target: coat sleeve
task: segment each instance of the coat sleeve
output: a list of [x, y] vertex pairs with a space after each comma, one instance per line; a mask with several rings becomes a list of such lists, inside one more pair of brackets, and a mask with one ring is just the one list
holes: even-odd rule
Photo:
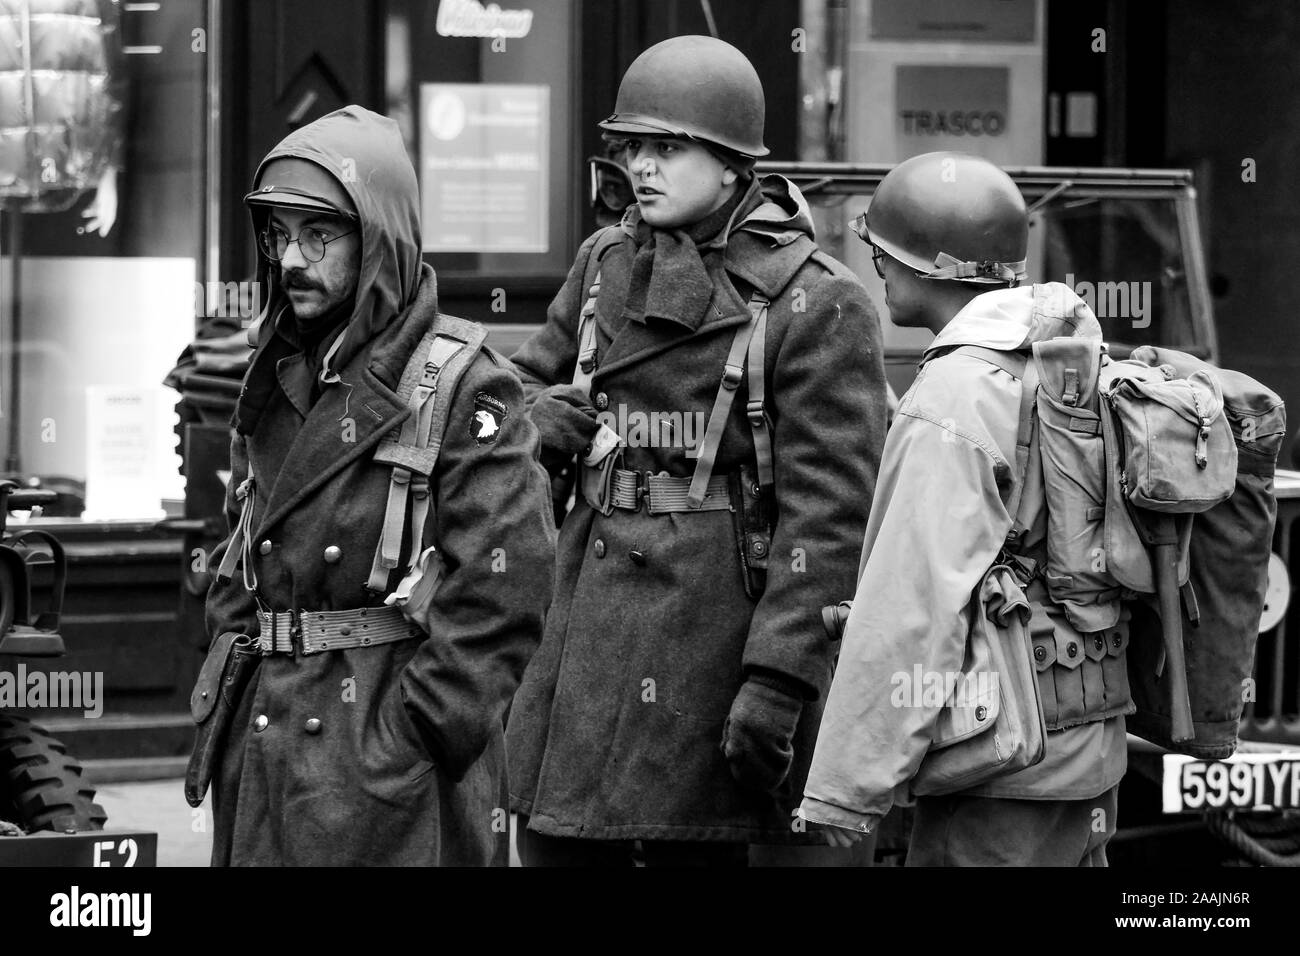
[[[453, 779], [458, 781], [481, 754], [502, 722], [505, 709], [540, 638], [553, 587], [556, 536], [547, 476], [537, 460], [537, 432], [525, 413], [523, 391], [516, 375], [485, 353], [470, 366], [455, 393], [433, 482], [435, 507], [430, 532], [441, 553], [444, 570], [426, 617], [426, 638], [401, 675], [402, 697], [435, 762]], [[470, 434], [478, 395], [487, 394], [504, 405], [507, 412], [493, 440], [480, 444]]]
[[830, 644], [821, 621], [821, 607], [841, 601], [851, 593], [883, 445], [886, 414], [886, 392], [879, 320], [864, 288], [852, 274], [826, 273], [806, 292], [806, 312], [795, 312], [778, 347], [767, 391], [775, 412], [773, 447], [777, 512], [764, 592], [755, 609], [742, 661], [747, 671], [772, 671], [799, 683], [810, 700], [820, 696], [829, 678]]
[[256, 605], [252, 594], [245, 589], [241, 571], [237, 569], [230, 580], [217, 581], [216, 572], [231, 543], [240, 516], [241, 504], [236, 495], [237, 490], [247, 477], [249, 468], [245, 437], [237, 432], [232, 439], [230, 458], [230, 475], [226, 489], [225, 506], [228, 535], [212, 552], [208, 559], [208, 568], [211, 579], [205, 607], [206, 629], [210, 641], [227, 632], [257, 636], [261, 630], [256, 617]]
[[578, 318], [588, 292], [584, 285], [586, 269], [601, 230], [584, 241], [561, 288], [549, 306], [546, 323], [522, 345], [511, 358], [522, 382], [527, 405], [530, 409], [538, 393], [549, 386], [571, 382], [578, 351], [577, 334]]
[[958, 674], [964, 661], [969, 601], [980, 580], [996, 556], [1012, 523], [1000, 496], [1010, 470], [1005, 458], [977, 435], [958, 427], [953, 417], [939, 417], [905, 403], [890, 434], [867, 537], [865, 559], [820, 728], [801, 811], [807, 820], [866, 830], [891, 809], [894, 789], [914, 776], [932, 740], [942, 702], [923, 692], [927, 675]]

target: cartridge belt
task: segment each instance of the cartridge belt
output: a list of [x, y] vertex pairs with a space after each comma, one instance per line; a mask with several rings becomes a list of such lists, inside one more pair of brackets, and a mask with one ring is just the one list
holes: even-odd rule
[[303, 655], [384, 644], [420, 636], [421, 628], [406, 619], [397, 606], [378, 606], [336, 611], [257, 611], [261, 629], [257, 644], [263, 654], [292, 653], [297, 647]]
[[726, 474], [713, 476], [708, 483], [706, 495], [700, 508], [692, 508], [687, 501], [692, 478], [613, 468], [609, 489], [610, 501], [616, 509], [638, 511], [643, 500], [649, 514], [707, 511], [732, 510]]

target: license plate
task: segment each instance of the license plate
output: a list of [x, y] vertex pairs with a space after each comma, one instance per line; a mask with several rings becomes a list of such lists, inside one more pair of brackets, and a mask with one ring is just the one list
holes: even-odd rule
[[0, 837], [0, 867], [16, 866], [39, 867], [152, 867], [156, 865], [157, 833], [117, 831], [87, 831], [74, 834], [39, 832], [20, 837]]
[[1162, 796], [1163, 812], [1167, 814], [1203, 812], [1209, 810], [1233, 810], [1241, 812], [1263, 812], [1300, 809], [1300, 752], [1238, 754], [1223, 761], [1205, 761], [1183, 755], [1167, 754], [1163, 756], [1163, 777]]

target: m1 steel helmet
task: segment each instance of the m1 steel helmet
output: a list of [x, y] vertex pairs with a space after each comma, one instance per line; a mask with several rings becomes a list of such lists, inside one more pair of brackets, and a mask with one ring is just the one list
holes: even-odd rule
[[619, 87], [614, 113], [599, 125], [608, 132], [630, 136], [641, 135], [676, 136], [709, 142], [747, 158], [763, 157], [770, 151], [763, 145], [765, 100], [761, 82], [751, 62], [735, 47], [716, 38], [692, 35], [675, 37], [659, 43], [642, 52], [627, 70]]
[[1013, 180], [995, 164], [982, 158], [955, 152], [930, 152], [901, 162], [881, 180], [867, 210], [855, 224], [861, 238], [929, 278], [1014, 286], [1025, 279], [1028, 242], [1028, 218], [1024, 200]]
[[356, 217], [356, 207], [346, 190], [337, 178], [315, 162], [295, 157], [278, 157], [266, 163], [258, 180], [258, 186], [243, 199], [252, 210], [271, 206], [316, 211], [347, 217]]

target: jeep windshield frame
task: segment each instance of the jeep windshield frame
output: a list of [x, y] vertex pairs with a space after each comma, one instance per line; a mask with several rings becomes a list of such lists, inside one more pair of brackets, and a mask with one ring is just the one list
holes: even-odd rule
[[[1123, 359], [1136, 344], [1154, 344], [1186, 351], [1217, 364], [1219, 352], [1199, 224], [1196, 194], [1191, 170], [1045, 167], [1003, 167], [1020, 189], [1030, 210], [1031, 227], [1028, 282], [1068, 281], [1098, 314], [1112, 356]], [[851, 268], [863, 281], [880, 311], [890, 380], [899, 394], [908, 386], [930, 336], [927, 331], [894, 329], [884, 309], [883, 287], [870, 262], [870, 247], [859, 239], [848, 224], [866, 208], [880, 181], [893, 167], [889, 164], [762, 162], [756, 167], [759, 174], [779, 173], [797, 185], [812, 207], [820, 245]]]

